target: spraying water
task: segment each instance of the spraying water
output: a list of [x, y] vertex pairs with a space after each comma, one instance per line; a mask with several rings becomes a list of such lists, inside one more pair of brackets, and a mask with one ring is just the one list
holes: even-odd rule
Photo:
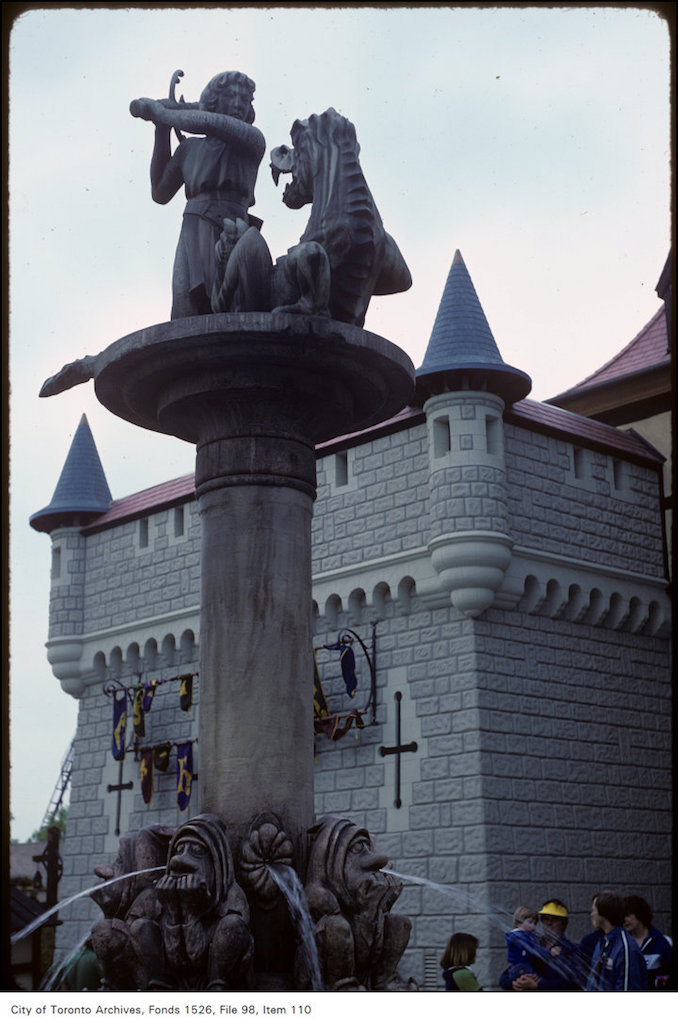
[[148, 868], [120, 875], [76, 893], [70, 897], [63, 900], [42, 914], [24, 928], [11, 936], [11, 946], [24, 938], [28, 936], [45, 923], [50, 916], [68, 906], [73, 902], [98, 890], [117, 882], [148, 873], [166, 870], [164, 866]]
[[38, 989], [41, 990], [52, 990], [60, 985], [61, 981], [68, 967], [71, 962], [83, 948], [90, 935], [89, 930], [63, 960], [55, 962], [51, 966], [43, 976]]
[[510, 930], [513, 925], [513, 914], [502, 907], [494, 906], [477, 896], [458, 886], [437, 883], [425, 878], [401, 873], [388, 868], [382, 868], [384, 873], [390, 874], [407, 883], [418, 884], [433, 889], [454, 900], [459, 907], [459, 911], [470, 913], [478, 913], [489, 919], [504, 933]]
[[321, 975], [319, 958], [313, 930], [312, 922], [305, 894], [299, 878], [292, 867], [282, 864], [268, 864], [268, 869], [278, 887], [285, 897], [294, 924], [300, 936], [303, 957], [308, 969], [313, 990], [323, 990], [324, 986]]
[[[480, 914], [504, 934], [513, 929], [513, 916], [503, 907], [494, 906], [462, 888], [452, 885], [439, 884], [422, 877], [404, 874], [388, 868], [383, 868], [383, 872], [391, 874], [406, 883], [418, 884], [436, 891], [455, 901], [463, 912]], [[592, 967], [577, 953], [576, 959], [569, 958], [567, 964], [555, 955], [548, 965], [567, 981], [571, 981], [581, 988], [585, 988]], [[563, 941], [550, 931], [549, 938], [563, 947]]]

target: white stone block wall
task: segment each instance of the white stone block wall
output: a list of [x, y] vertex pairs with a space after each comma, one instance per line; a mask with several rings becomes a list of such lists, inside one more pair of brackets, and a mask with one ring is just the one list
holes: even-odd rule
[[49, 624], [49, 638], [58, 638], [78, 632], [82, 624], [84, 605], [84, 590], [86, 571], [86, 542], [77, 527], [63, 527], [52, 532], [52, 561]]
[[150, 618], [186, 609], [187, 605], [199, 604], [200, 570], [199, 518], [196, 503], [191, 501], [184, 504], [184, 534], [178, 538], [173, 535], [173, 509], [162, 509], [147, 518], [148, 545], [140, 546], [141, 520], [126, 521], [114, 528], [89, 534], [87, 540], [87, 581], [85, 591], [85, 626], [87, 631], [104, 631], [140, 618]]
[[[589, 558], [599, 563], [658, 576], [664, 575], [662, 521], [657, 492], [656, 474], [627, 460], [619, 488], [614, 483], [614, 456], [506, 423], [506, 454], [511, 535], [517, 543], [578, 558]], [[581, 463], [575, 473], [575, 454]]]
[[[407, 883], [397, 908], [413, 918], [413, 935], [400, 972], [430, 989], [442, 989], [438, 959], [453, 930], [469, 930], [481, 939], [477, 970], [484, 984], [494, 984], [503, 966], [503, 926], [517, 904], [536, 904], [554, 895], [566, 900], [572, 912], [570, 932], [576, 940], [587, 932], [590, 896], [604, 885], [642, 894], [653, 904], [660, 924], [668, 920], [670, 819], [669, 670], [667, 631], [654, 631], [648, 611], [628, 609], [639, 579], [650, 577], [660, 591], [664, 565], [655, 472], [629, 461], [615, 474], [612, 458], [588, 449], [575, 475], [570, 443], [511, 423], [505, 426], [505, 511], [489, 513], [487, 498], [458, 506], [452, 480], [447, 497], [436, 491], [436, 514], [449, 499], [449, 518], [473, 525], [472, 508], [508, 530], [518, 571], [511, 609], [496, 604], [473, 620], [462, 614], [437, 582], [427, 547], [431, 532], [428, 432], [423, 417], [407, 429], [320, 458], [313, 530], [315, 644], [334, 642], [341, 627], [354, 628], [370, 647], [372, 621], [377, 621], [377, 722], [335, 743], [316, 735], [316, 814], [344, 813], [369, 829], [398, 872], [456, 888], [454, 892]], [[52, 584], [52, 637], [80, 633], [85, 646], [80, 668], [84, 677], [61, 895], [72, 894], [91, 883], [95, 863], [115, 856], [114, 794], [104, 790], [119, 775], [110, 753], [112, 703], [102, 694], [102, 680], [113, 676], [130, 685], [141, 660], [146, 680], [197, 669], [199, 633], [199, 519], [195, 502], [184, 503], [184, 533], [176, 535], [172, 506], [149, 515], [146, 546], [139, 519], [85, 532], [86, 566], [80, 607], [70, 585]], [[142, 804], [136, 763], [129, 759], [123, 773], [136, 787], [122, 794], [122, 831], [183, 820], [175, 805], [174, 772], [156, 778], [153, 805]], [[191, 719], [181, 713], [169, 685], [160, 687], [147, 721], [147, 742], [198, 736], [199, 681]], [[368, 668], [355, 645], [359, 684], [355, 699], [345, 697], [337, 655], [326, 651], [317, 657], [332, 712], [365, 707], [369, 693]], [[395, 758], [379, 751], [395, 742], [395, 692], [402, 693], [402, 742], [417, 741], [417, 751], [401, 756], [401, 808], [395, 808]], [[73, 945], [98, 910], [83, 900], [63, 914], [57, 945]], [[621, 584], [622, 606], [610, 601], [608, 586]], [[189, 812], [199, 811], [199, 778]], [[588, 576], [601, 565], [604, 581]], [[589, 591], [599, 585], [600, 605]]]

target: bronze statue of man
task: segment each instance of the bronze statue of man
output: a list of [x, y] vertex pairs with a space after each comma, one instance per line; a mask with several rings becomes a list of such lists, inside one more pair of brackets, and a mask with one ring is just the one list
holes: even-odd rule
[[[256, 84], [242, 72], [226, 71], [212, 78], [203, 91], [197, 105], [171, 99], [155, 100], [144, 98], [134, 100], [130, 106], [131, 115], [155, 123], [155, 141], [151, 163], [151, 191], [153, 200], [160, 204], [167, 204], [184, 184], [187, 201], [174, 264], [172, 318], [210, 314], [212, 290], [220, 272], [216, 250], [226, 220], [233, 224], [234, 241], [248, 227], [259, 222], [248, 214], [254, 203], [254, 190], [258, 169], [265, 151], [265, 138], [254, 125], [253, 96]], [[174, 128], [182, 139], [175, 151], [171, 152], [171, 133]], [[190, 132], [194, 137], [183, 137], [182, 131]]]

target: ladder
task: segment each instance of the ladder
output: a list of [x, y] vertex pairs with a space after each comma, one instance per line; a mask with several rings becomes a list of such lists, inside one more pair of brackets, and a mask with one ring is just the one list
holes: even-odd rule
[[75, 737], [73, 737], [60, 766], [60, 774], [51, 797], [43, 818], [41, 828], [44, 828], [53, 822], [62, 804], [71, 776], [73, 764], [74, 749]]

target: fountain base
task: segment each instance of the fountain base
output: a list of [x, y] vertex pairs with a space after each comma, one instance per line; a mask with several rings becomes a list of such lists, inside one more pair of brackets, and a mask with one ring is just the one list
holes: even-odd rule
[[[92, 927], [92, 942], [103, 971], [103, 985], [110, 990], [278, 990], [399, 989], [397, 967], [409, 940], [410, 919], [390, 913], [403, 885], [383, 869], [387, 859], [378, 853], [368, 832], [345, 818], [324, 816], [309, 832], [308, 860], [303, 883], [295, 868], [293, 843], [271, 814], [255, 818], [235, 866], [225, 825], [216, 815], [202, 814], [182, 824], [171, 836], [163, 875], [158, 879], [132, 874], [115, 896], [92, 893], [106, 915]], [[134, 836], [135, 845], [158, 844], [155, 831], [148, 829]]]

